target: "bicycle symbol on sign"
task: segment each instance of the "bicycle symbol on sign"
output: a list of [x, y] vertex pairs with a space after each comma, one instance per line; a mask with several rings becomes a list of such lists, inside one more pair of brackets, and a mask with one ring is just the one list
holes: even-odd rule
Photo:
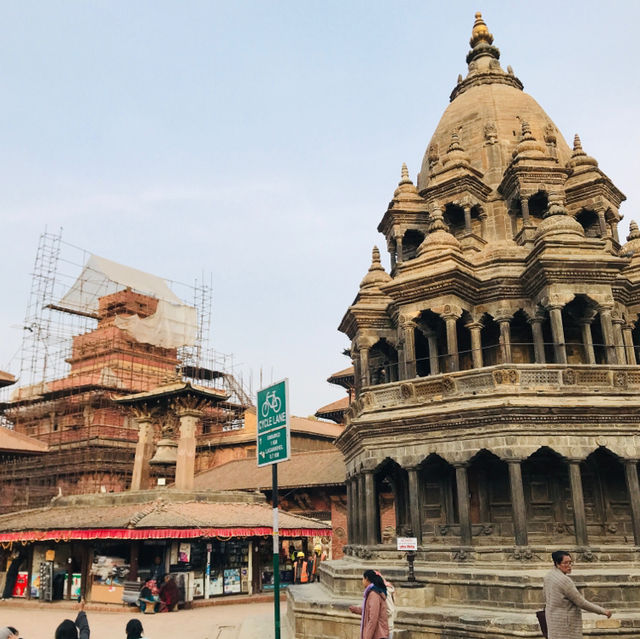
[[276, 413], [280, 411], [281, 407], [281, 399], [276, 395], [276, 391], [273, 390], [266, 394], [266, 398], [262, 404], [261, 409], [261, 413], [263, 418], [267, 417], [270, 411], [270, 410]]

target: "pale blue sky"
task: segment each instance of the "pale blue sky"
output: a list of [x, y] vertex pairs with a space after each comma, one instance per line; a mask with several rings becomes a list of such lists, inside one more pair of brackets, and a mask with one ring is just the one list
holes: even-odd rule
[[639, 2], [369, 2], [329, 1], [225, 2], [105, 1], [27, 2], [0, 2], [0, 250], [4, 261], [0, 281], [0, 368], [15, 372], [33, 261], [40, 232], [62, 226], [64, 240], [114, 260], [173, 279], [190, 282], [203, 271], [214, 273], [213, 344], [257, 375], [261, 366], [268, 378], [290, 377], [293, 412], [304, 416], [343, 395], [324, 381], [329, 374], [349, 364], [340, 353], [349, 342], [335, 330], [369, 265], [372, 245], [385, 246], [376, 229], [398, 181], [402, 162], [406, 162], [413, 178], [459, 73], [466, 73], [465, 58], [475, 11], [481, 9], [503, 57], [570, 142], [577, 131], [586, 150], [629, 198], [622, 208], [624, 234], [629, 220], [639, 218], [640, 130], [637, 105], [640, 100], [637, 46]]

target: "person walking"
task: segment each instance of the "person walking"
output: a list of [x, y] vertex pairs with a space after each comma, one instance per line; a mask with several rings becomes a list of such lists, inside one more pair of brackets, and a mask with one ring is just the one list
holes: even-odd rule
[[582, 639], [582, 610], [597, 613], [610, 618], [613, 612], [590, 602], [581, 595], [570, 576], [573, 564], [572, 558], [569, 552], [563, 551], [556, 551], [551, 554], [555, 566], [544, 576], [545, 617], [548, 629], [548, 639]]
[[362, 582], [364, 589], [362, 606], [349, 606], [350, 612], [361, 616], [360, 639], [388, 639], [389, 635], [387, 607], [386, 601], [387, 593], [383, 578], [373, 570], [366, 570], [363, 574]]

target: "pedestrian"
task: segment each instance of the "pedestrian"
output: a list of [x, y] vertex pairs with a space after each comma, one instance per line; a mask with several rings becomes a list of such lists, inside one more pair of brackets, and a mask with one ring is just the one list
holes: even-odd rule
[[389, 635], [387, 605], [386, 606], [387, 592], [383, 578], [373, 570], [366, 570], [363, 575], [362, 583], [364, 588], [363, 601], [362, 606], [349, 606], [349, 610], [353, 613], [361, 616], [360, 639], [387, 639]]
[[386, 599], [388, 619], [389, 635], [389, 639], [392, 639], [396, 616], [395, 593], [395, 588], [393, 584], [382, 575], [379, 571], [374, 571], [383, 579], [387, 592], [387, 599]]
[[129, 620], [127, 624], [125, 629], [126, 631], [127, 639], [145, 639], [143, 635], [144, 631], [141, 623], [138, 619], [134, 618]]
[[6, 576], [2, 599], [9, 599], [13, 597], [13, 592], [21, 565], [25, 561], [27, 557], [24, 551], [22, 549], [13, 552], [11, 556], [11, 563], [7, 571]]
[[81, 604], [81, 609], [78, 613], [75, 622], [68, 619], [65, 619], [57, 628], [55, 632], [55, 639], [90, 639], [90, 630], [86, 614], [83, 609], [84, 603], [83, 601]]
[[570, 577], [573, 563], [570, 553], [565, 551], [556, 551], [551, 554], [555, 566], [544, 576], [545, 615], [548, 629], [548, 639], [582, 639], [582, 609], [611, 617], [611, 611], [590, 602], [581, 595]]
[[298, 584], [302, 583], [301, 579], [302, 577], [303, 565], [304, 563], [306, 567], [306, 562], [304, 552], [298, 551], [296, 554], [296, 559], [293, 565], [294, 571], [294, 583]]
[[0, 628], [0, 639], [19, 639], [19, 634], [18, 630], [11, 626], [8, 626]]

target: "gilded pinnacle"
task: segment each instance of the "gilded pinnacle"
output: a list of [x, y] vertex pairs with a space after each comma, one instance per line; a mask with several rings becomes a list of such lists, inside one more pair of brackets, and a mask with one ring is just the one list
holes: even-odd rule
[[470, 46], [474, 49], [480, 42], [485, 42], [490, 45], [493, 43], [493, 37], [484, 21], [480, 12], [475, 13], [475, 20], [470, 41]]

